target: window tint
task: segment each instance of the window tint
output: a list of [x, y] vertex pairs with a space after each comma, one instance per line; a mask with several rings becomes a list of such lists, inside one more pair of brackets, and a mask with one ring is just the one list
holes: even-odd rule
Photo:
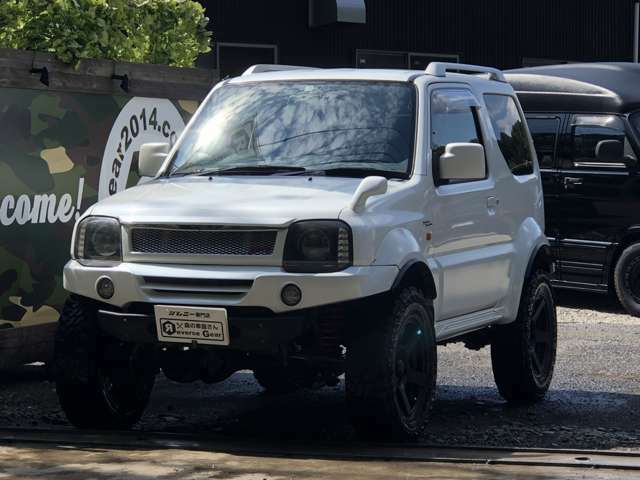
[[505, 95], [486, 94], [485, 99], [492, 124], [501, 151], [509, 167], [514, 175], [524, 175], [533, 173], [533, 156], [529, 144], [526, 124], [520, 114], [513, 98]]
[[606, 116], [590, 115], [588, 116], [574, 116], [571, 124], [572, 142], [571, 158], [563, 162], [563, 168], [625, 168], [625, 157], [636, 159], [625, 132], [623, 120], [613, 115]]
[[554, 160], [556, 153], [557, 141], [560, 124], [560, 117], [527, 117], [527, 122], [534, 142], [534, 146], [536, 151], [538, 160], [541, 168], [553, 168], [554, 164]]
[[482, 144], [482, 137], [478, 126], [476, 110], [478, 106], [478, 102], [468, 90], [460, 89], [438, 89], [431, 96], [431, 137], [432, 159], [434, 178], [438, 179], [437, 167], [440, 156], [445, 152], [446, 145], [452, 143], [473, 143]]

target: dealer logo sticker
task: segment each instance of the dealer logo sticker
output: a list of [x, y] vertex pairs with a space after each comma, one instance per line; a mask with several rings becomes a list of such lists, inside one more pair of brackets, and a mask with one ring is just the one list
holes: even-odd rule
[[174, 323], [169, 321], [167, 321], [162, 325], [163, 332], [165, 335], [170, 336], [174, 335], [176, 332], [176, 327]]
[[[136, 164], [139, 150], [144, 143], [169, 143], [172, 147], [185, 126], [184, 121], [178, 110], [171, 101], [164, 99], [134, 97], [125, 106], [119, 114], [112, 128], [104, 151], [99, 182], [99, 201], [127, 188], [132, 170], [132, 166]], [[133, 179], [136, 184], [138, 179]]]

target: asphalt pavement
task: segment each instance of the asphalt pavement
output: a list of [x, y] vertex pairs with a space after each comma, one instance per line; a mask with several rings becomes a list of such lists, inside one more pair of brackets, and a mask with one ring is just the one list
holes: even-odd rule
[[[500, 398], [493, 383], [488, 347], [478, 352], [466, 350], [462, 345], [450, 345], [439, 349], [439, 372], [437, 400], [427, 434], [421, 441], [426, 444], [463, 446], [640, 450], [640, 320], [625, 315], [616, 302], [607, 297], [572, 293], [558, 295], [559, 347], [555, 378], [551, 390], [545, 402], [529, 407], [510, 407]], [[357, 438], [349, 423], [343, 399], [343, 383], [335, 387], [284, 395], [269, 395], [261, 391], [250, 372], [244, 371], [217, 385], [198, 383], [181, 385], [159, 376], [149, 408], [137, 429], [152, 432], [171, 432], [208, 435], [231, 440], [248, 439], [268, 442], [293, 441], [351, 442]], [[0, 427], [54, 428], [63, 430], [71, 428], [58, 407], [54, 385], [46, 379], [45, 369], [41, 367], [27, 367], [0, 375]]]

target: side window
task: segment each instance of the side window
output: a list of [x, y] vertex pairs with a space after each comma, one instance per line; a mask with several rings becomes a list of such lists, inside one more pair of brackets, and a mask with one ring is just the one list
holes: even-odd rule
[[513, 98], [507, 95], [491, 94], [485, 94], [485, 100], [493, 128], [501, 151], [513, 175], [525, 175], [533, 173], [534, 165], [533, 155], [530, 149], [527, 133], [527, 126], [519, 111]]
[[477, 114], [478, 102], [469, 90], [451, 88], [449, 89], [438, 89], [433, 92], [431, 98], [431, 139], [433, 174], [437, 184], [454, 183], [460, 182], [438, 180], [438, 166], [440, 157], [445, 151], [446, 146], [451, 143], [473, 143], [482, 144], [482, 137]]
[[560, 117], [527, 117], [527, 121], [534, 143], [535, 148], [541, 169], [550, 169], [554, 167], [554, 160], [556, 156], [556, 152], [558, 141], [558, 137], [561, 121]]
[[613, 115], [575, 115], [572, 119], [570, 132], [571, 136], [571, 155], [563, 161], [562, 167], [566, 169], [595, 168], [625, 168], [625, 160], [636, 160], [635, 155], [626, 134], [623, 119]]

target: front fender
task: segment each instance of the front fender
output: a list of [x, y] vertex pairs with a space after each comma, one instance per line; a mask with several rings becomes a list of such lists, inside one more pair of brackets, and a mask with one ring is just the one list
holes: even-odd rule
[[409, 262], [415, 260], [419, 260], [424, 261], [424, 258], [421, 246], [413, 233], [408, 228], [397, 228], [388, 232], [383, 239], [376, 251], [373, 264], [376, 265], [392, 265], [400, 268]]
[[510, 271], [511, 287], [508, 298], [505, 303], [506, 311], [505, 319], [507, 323], [516, 319], [525, 282], [528, 275], [528, 271], [535, 257], [541, 248], [549, 247], [549, 242], [540, 224], [534, 218], [529, 217], [522, 223], [513, 240], [514, 253]]

